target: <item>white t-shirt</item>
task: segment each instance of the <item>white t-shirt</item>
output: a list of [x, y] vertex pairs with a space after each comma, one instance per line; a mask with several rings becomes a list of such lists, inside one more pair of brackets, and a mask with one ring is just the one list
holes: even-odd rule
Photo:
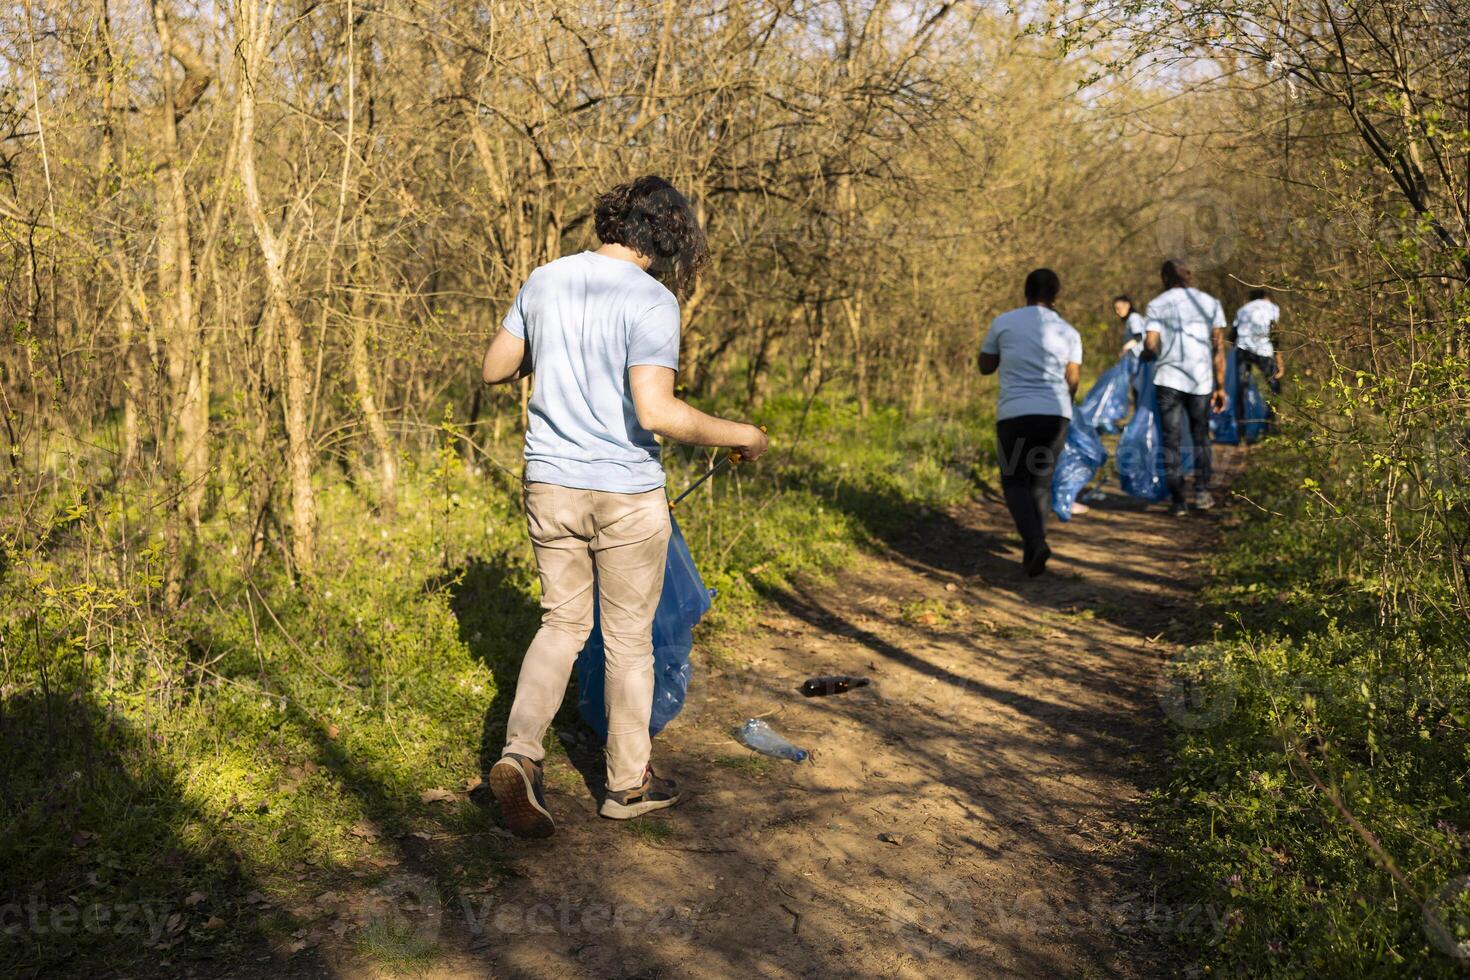
[[628, 368], [639, 365], [663, 366], [678, 371], [681, 318], [677, 299], [670, 291], [632, 262], [586, 251], [558, 259], [531, 272], [502, 323], [507, 331], [530, 346], [534, 377], [525, 442], [525, 480], [574, 488], [626, 493], [645, 492], [665, 485], [660, 450], [654, 436], [639, 423], [628, 385]]
[[1079, 333], [1051, 309], [1041, 306], [1026, 306], [1002, 314], [994, 319], [981, 346], [981, 353], [999, 356], [997, 421], [1030, 414], [1072, 418], [1072, 397], [1065, 378], [1066, 364], [1082, 362], [1082, 345]]
[[1214, 387], [1212, 330], [1225, 328], [1226, 323], [1221, 305], [1215, 298], [1197, 289], [1180, 287], [1167, 290], [1149, 303], [1146, 311], [1148, 331], [1160, 333], [1160, 347], [1154, 378], [1155, 384], [1191, 394], [1210, 394]]
[[1134, 311], [1130, 311], [1125, 321], [1125, 340], [1131, 340], [1136, 339], [1141, 341], [1145, 338], [1146, 330], [1146, 322], [1143, 316]]
[[1270, 337], [1273, 326], [1280, 318], [1280, 308], [1269, 299], [1257, 299], [1244, 304], [1237, 312], [1233, 324], [1237, 332], [1237, 347], [1268, 358], [1274, 355], [1274, 348]]

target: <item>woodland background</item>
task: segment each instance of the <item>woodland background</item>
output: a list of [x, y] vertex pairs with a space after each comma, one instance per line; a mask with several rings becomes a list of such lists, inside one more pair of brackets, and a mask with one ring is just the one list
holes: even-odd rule
[[[1060, 271], [1063, 314], [1085, 330], [1089, 373], [1109, 365], [1121, 337], [1109, 309], [1115, 292], [1148, 300], [1162, 257], [1187, 257], [1232, 310], [1252, 285], [1276, 289], [1290, 377], [1281, 433], [1241, 491], [1256, 516], [1219, 559], [1212, 594], [1231, 624], [1193, 669], [1231, 678], [1243, 705], [1228, 725], [1185, 734], [1159, 799], [1184, 887], [1249, 907], [1223, 957], [1255, 966], [1280, 941], [1301, 969], [1329, 962], [1449, 969], [1440, 895], [1467, 860], [1467, 741], [1470, 396], [1470, 13], [1455, 0], [1029, 5], [845, 0], [593, 3], [29, 0], [0, 7], [0, 440], [0, 566], [6, 890], [78, 887], [55, 826], [112, 835], [121, 877], [150, 866], [149, 826], [225, 877], [208, 841], [225, 841], [262, 875], [310, 841], [347, 833], [355, 803], [328, 790], [266, 830], [221, 830], [240, 774], [272, 771], [249, 747], [361, 721], [359, 752], [393, 794], [410, 796], [404, 771], [461, 764], [432, 734], [401, 737], [394, 711], [474, 740], [498, 661], [516, 654], [532, 591], [517, 520], [516, 461], [526, 389], [480, 387], [478, 357], [523, 278], [541, 262], [595, 244], [589, 213], [595, 195], [635, 173], [661, 173], [696, 201], [714, 251], [709, 275], [685, 301], [681, 385], [691, 400], [769, 423], [776, 449], [766, 475], [712, 491], [685, 521], [706, 576], [730, 597], [722, 628], [735, 628], [763, 594], [990, 478], [989, 386], [972, 369], [980, 333], [1037, 264]], [[1223, 886], [1240, 854], [1298, 828], [1302, 855], [1289, 871], [1268, 863], [1255, 886]], [[469, 581], [496, 640], [454, 636]], [[112, 814], [151, 813], [132, 830], [98, 831]], [[670, 453], [671, 481], [695, 471], [698, 455]]]

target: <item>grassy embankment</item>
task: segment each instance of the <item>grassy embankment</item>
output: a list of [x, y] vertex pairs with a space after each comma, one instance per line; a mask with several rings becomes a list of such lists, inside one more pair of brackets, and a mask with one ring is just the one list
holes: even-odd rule
[[1312, 463], [1323, 454], [1283, 437], [1254, 450], [1251, 471], [1235, 489], [1255, 503], [1234, 510], [1204, 597], [1205, 616], [1226, 625], [1215, 642], [1182, 659], [1176, 676], [1196, 686], [1188, 700], [1176, 706], [1171, 774], [1153, 802], [1156, 827], [1182, 887], [1181, 902], [1209, 910], [1199, 921], [1221, 925], [1179, 936], [1195, 976], [1462, 976], [1470, 953], [1470, 899], [1463, 888], [1470, 865], [1470, 630], [1452, 615], [1451, 588], [1428, 566], [1411, 570], [1385, 627], [1386, 582], [1370, 568], [1375, 556], [1364, 553], [1364, 528], [1382, 528], [1383, 512], [1370, 512], [1349, 481], [1375, 477]]

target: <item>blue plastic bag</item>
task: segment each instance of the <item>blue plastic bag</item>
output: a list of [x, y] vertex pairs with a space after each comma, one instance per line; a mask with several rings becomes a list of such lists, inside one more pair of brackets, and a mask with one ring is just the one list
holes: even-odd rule
[[[1091, 480], [1099, 468], [1107, 462], [1108, 454], [1095, 428], [1082, 419], [1079, 410], [1071, 423], [1063, 450], [1058, 459], [1052, 484], [1052, 509], [1063, 522], [1069, 521], [1077, 495]], [[1126, 393], [1126, 378], [1123, 386]]]
[[[1143, 362], [1139, 373], [1137, 405], [1133, 416], [1124, 430], [1117, 447], [1116, 467], [1124, 493], [1141, 499], [1158, 502], [1166, 498], [1168, 493], [1163, 456], [1163, 433], [1153, 378], [1155, 362]], [[1181, 472], [1187, 474], [1193, 471], [1193, 448], [1192, 439], [1186, 425], [1181, 446]]]
[[1129, 395], [1132, 370], [1125, 355], [1118, 363], [1101, 374], [1083, 399], [1074, 418], [1103, 433], [1115, 433], [1127, 418], [1130, 410], [1130, 399]]
[[1238, 444], [1240, 436], [1237, 420], [1240, 406], [1236, 405], [1236, 399], [1238, 380], [1238, 367], [1236, 350], [1233, 346], [1226, 355], [1225, 390], [1229, 397], [1229, 403], [1225, 410], [1212, 413], [1210, 421], [1211, 436], [1214, 442], [1228, 444]]
[[1268, 415], [1266, 403], [1253, 374], [1247, 380], [1244, 396], [1244, 403], [1241, 407], [1240, 416], [1240, 428], [1246, 443], [1254, 443], [1266, 433]]
[[[677, 523], [671, 514], [672, 533], [669, 540], [667, 562], [663, 585], [653, 622], [654, 692], [649, 735], [656, 735], [682, 710], [692, 673], [692, 629], [710, 608], [713, 591], [705, 588]], [[579, 697], [579, 712], [588, 725], [605, 739], [608, 731], [605, 704], [605, 648], [600, 626], [600, 615], [594, 603], [594, 627], [576, 662]]]

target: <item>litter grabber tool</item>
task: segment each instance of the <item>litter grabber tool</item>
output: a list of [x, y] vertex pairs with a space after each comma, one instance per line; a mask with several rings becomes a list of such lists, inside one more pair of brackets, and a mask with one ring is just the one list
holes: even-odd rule
[[[693, 672], [691, 657], [693, 642], [692, 630], [709, 610], [716, 592], [704, 585], [670, 505], [670, 532], [664, 576], [651, 628], [654, 666], [654, 688], [649, 724], [649, 736], [656, 735], [683, 710]], [[577, 658], [578, 706], [582, 718], [594, 732], [605, 739], [609, 730], [606, 709], [606, 649], [601, 627], [600, 602], [594, 602], [594, 626]], [[740, 454], [732, 451], [675, 500], [682, 499], [724, 466], [740, 461]]]
[[[744, 458], [740, 452], [731, 450], [670, 502], [670, 510], [675, 509], [679, 503], [726, 466], [741, 463]], [[766, 426], [759, 426], [762, 432], [766, 431]]]

